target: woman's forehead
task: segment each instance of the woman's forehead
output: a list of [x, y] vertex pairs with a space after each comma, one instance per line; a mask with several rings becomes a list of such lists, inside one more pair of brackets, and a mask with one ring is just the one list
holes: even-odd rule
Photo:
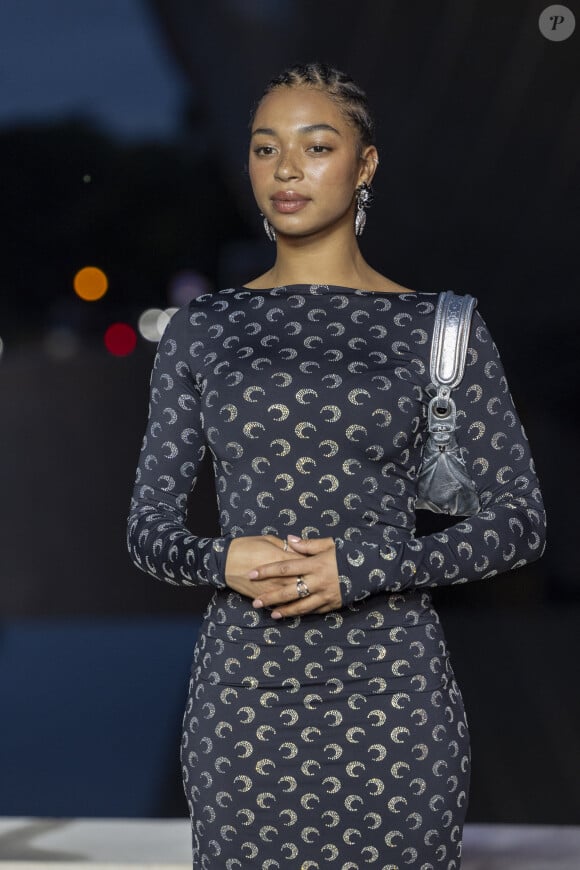
[[281, 86], [264, 96], [257, 109], [252, 126], [252, 132], [258, 128], [265, 128], [276, 131], [277, 125], [280, 129], [326, 127], [342, 136], [348, 130], [352, 131], [352, 126], [335, 101], [319, 89], [301, 86]]

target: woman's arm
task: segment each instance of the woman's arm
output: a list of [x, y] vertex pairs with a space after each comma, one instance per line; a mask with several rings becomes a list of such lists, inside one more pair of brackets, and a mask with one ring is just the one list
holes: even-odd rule
[[189, 308], [176, 311], [159, 344], [151, 376], [149, 415], [136, 475], [127, 528], [127, 542], [130, 555], [135, 565], [152, 576], [172, 584], [189, 586], [208, 585], [218, 588], [228, 587], [250, 598], [265, 591], [277, 592], [278, 583], [272, 580], [257, 584], [246, 579], [248, 571], [261, 562], [290, 559], [293, 555], [282, 550], [283, 542], [274, 535], [202, 537], [191, 533], [185, 525], [188, 495], [195, 486], [200, 466], [207, 448], [202, 423], [201, 396], [190, 366], [190, 346], [200, 346], [200, 340], [193, 335]]
[[497, 349], [481, 316], [475, 312], [464, 379], [454, 395], [458, 413], [457, 439], [470, 473], [476, 483], [482, 506], [480, 514], [460, 521], [442, 532], [390, 544], [367, 530], [361, 529], [360, 539], [351, 541], [335, 537], [337, 563], [343, 604], [347, 604], [382, 590], [397, 591], [413, 588], [446, 585], [490, 577], [538, 559], [544, 551], [546, 522], [542, 498], [528, 442], [514, 406]]
[[225, 565], [231, 536], [203, 537], [192, 534], [185, 526], [188, 493], [194, 488], [206, 449], [200, 412], [200, 396], [188, 362], [190, 343], [189, 308], [182, 308], [173, 316], [159, 344], [151, 376], [149, 415], [136, 474], [127, 527], [127, 543], [131, 559], [137, 567], [157, 578], [176, 585], [208, 585], [225, 588]]

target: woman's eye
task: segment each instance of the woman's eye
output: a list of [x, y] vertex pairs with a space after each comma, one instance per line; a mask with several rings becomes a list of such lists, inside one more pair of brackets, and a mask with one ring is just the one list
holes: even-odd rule
[[322, 153], [325, 151], [330, 151], [331, 149], [326, 146], [318, 145], [313, 145], [310, 150], [312, 150], [316, 153]]
[[255, 149], [254, 153], [258, 155], [263, 155], [270, 156], [268, 155], [274, 151], [272, 150], [274, 150], [272, 146], [259, 146]]

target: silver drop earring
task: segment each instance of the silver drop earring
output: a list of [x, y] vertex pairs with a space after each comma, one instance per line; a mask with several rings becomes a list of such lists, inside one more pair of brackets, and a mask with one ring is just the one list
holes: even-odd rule
[[364, 181], [356, 190], [356, 202], [357, 208], [355, 220], [355, 230], [356, 236], [361, 236], [363, 232], [366, 222], [366, 214], [365, 209], [370, 203], [371, 195], [369, 186]]
[[274, 228], [270, 223], [266, 217], [260, 211], [260, 214], [263, 218], [263, 224], [266, 234], [270, 241], [275, 242], [277, 237], [276, 232]]

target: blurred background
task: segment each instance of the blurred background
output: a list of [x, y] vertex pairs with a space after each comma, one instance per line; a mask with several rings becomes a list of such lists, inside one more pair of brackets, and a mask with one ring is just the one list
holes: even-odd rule
[[[577, 544], [579, 317], [578, 249], [580, 234], [580, 29], [567, 39], [547, 39], [537, 23], [547, 4], [522, 0], [316, 0], [47, 0], [2, 0], [0, 7], [0, 389], [2, 394], [0, 568], [0, 815], [70, 816], [186, 816], [178, 760], [181, 720], [193, 647], [207, 597], [203, 591], [167, 587], [132, 568], [125, 550], [125, 520], [147, 411], [149, 374], [157, 342], [172, 311], [200, 292], [243, 284], [270, 266], [273, 255], [251, 195], [246, 169], [249, 111], [268, 80], [288, 64], [318, 59], [345, 69], [367, 89], [377, 120], [381, 164], [361, 248], [374, 267], [401, 284], [427, 291], [450, 289], [475, 295], [502, 354], [510, 386], [534, 451], [549, 516], [549, 545], [544, 559], [524, 570], [435, 594], [471, 725], [473, 764], [469, 822], [579, 823], [580, 609]], [[191, 499], [190, 527], [201, 534], [218, 534], [209, 465]], [[569, 0], [568, 6], [580, 21], [580, 5]]]

